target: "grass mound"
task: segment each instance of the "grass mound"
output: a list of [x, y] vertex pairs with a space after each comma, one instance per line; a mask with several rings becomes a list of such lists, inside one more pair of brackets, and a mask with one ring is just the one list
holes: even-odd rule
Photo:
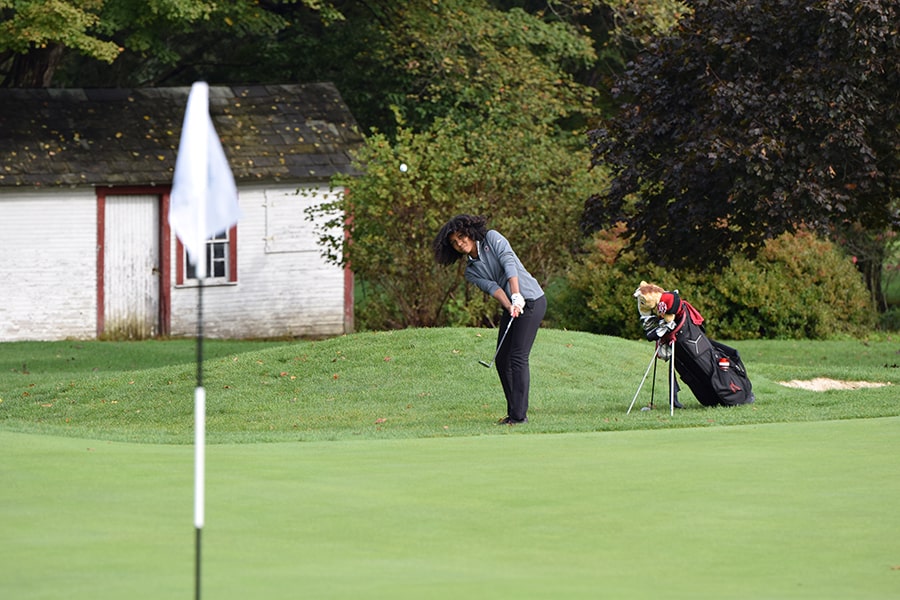
[[[207, 435], [210, 443], [412, 438], [646, 429], [891, 416], [900, 415], [900, 404], [893, 385], [900, 384], [900, 342], [848, 342], [748, 341], [737, 343], [749, 371], [757, 401], [752, 405], [723, 409], [701, 407], [683, 385], [680, 398], [685, 407], [670, 418], [666, 407], [666, 363], [659, 362], [656, 386], [648, 377], [635, 406], [647, 405], [652, 392], [658, 410], [625, 414], [653, 352], [648, 342], [559, 330], [541, 330], [533, 351], [530, 424], [518, 428], [498, 427], [495, 422], [505, 414], [505, 402], [495, 372], [477, 364], [493, 356], [496, 330], [449, 328], [362, 333], [318, 341], [274, 342], [205, 341], [204, 381], [208, 405]], [[194, 340], [136, 342], [73, 342], [0, 344], [0, 429], [126, 441], [185, 444], [193, 440], [193, 391], [196, 381]], [[778, 382], [818, 378], [892, 383], [886, 387], [820, 392], [787, 388]]]

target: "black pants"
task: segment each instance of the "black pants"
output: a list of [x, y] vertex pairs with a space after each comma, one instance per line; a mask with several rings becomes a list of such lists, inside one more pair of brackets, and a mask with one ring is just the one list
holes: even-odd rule
[[[528, 408], [530, 380], [529, 356], [540, 325], [546, 311], [546, 297], [542, 296], [535, 300], [527, 300], [523, 313], [515, 319], [497, 355], [495, 363], [507, 402], [507, 415], [512, 421], [523, 421], [526, 417]], [[511, 317], [507, 311], [501, 319], [498, 337], [498, 343]]]

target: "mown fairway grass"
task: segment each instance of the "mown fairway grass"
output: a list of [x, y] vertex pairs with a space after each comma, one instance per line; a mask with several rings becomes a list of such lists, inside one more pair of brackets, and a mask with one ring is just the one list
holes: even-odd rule
[[[204, 379], [208, 397], [208, 438], [211, 443], [238, 442], [407, 438], [536, 433], [562, 433], [803, 421], [900, 415], [900, 341], [757, 341], [736, 343], [749, 369], [758, 402], [735, 409], [705, 409], [684, 388], [682, 400], [687, 408], [671, 418], [666, 410], [624, 415], [652, 356], [651, 343], [558, 330], [541, 330], [532, 357], [533, 382], [528, 427], [498, 430], [494, 422], [505, 414], [505, 404], [495, 372], [477, 364], [492, 357], [497, 332], [475, 329], [422, 329], [350, 335], [322, 341], [273, 343], [206, 341]], [[0, 427], [15, 431], [159, 443], [191, 444], [193, 437], [193, 390], [196, 380], [194, 340], [139, 342], [0, 343]], [[777, 382], [822, 377], [890, 383], [888, 387], [825, 393], [790, 389]], [[654, 401], [659, 409], [666, 405], [665, 363], [659, 363]], [[648, 403], [653, 390], [649, 376], [635, 407]]]
[[[737, 342], [753, 379], [757, 403], [733, 409], [704, 409], [685, 391], [686, 410], [624, 414], [650, 358], [650, 344], [571, 332], [542, 330], [534, 351], [531, 424], [513, 428], [496, 426], [503, 402], [495, 373], [476, 364], [492, 354], [495, 332], [464, 329], [361, 334], [317, 342], [207, 342], [206, 383], [210, 403], [206, 527], [204, 531], [204, 598], [893, 598], [900, 595], [900, 415], [899, 342]], [[193, 594], [192, 435], [193, 341], [113, 343], [0, 344], [0, 598], [176, 598]], [[851, 391], [811, 392], [783, 387], [777, 381], [816, 377], [880, 381], [892, 386]], [[666, 389], [659, 379], [656, 402], [660, 404]], [[637, 405], [649, 400], [649, 380]]]

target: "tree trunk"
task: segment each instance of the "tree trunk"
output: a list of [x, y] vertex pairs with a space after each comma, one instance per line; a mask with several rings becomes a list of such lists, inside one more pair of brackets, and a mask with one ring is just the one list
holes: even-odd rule
[[13, 88], [46, 88], [51, 86], [54, 74], [62, 59], [66, 47], [61, 44], [54, 44], [44, 48], [34, 49], [26, 54], [18, 54], [13, 58], [11, 67], [6, 77], [2, 82], [2, 87]]
[[880, 312], [884, 312], [888, 308], [882, 285], [882, 278], [883, 260], [860, 260], [857, 265], [860, 271], [863, 273], [866, 285], [870, 293], [873, 304]]

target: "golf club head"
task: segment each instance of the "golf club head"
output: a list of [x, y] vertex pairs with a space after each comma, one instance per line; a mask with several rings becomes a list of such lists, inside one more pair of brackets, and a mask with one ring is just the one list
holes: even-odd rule
[[487, 368], [491, 368], [492, 365], [482, 360], [477, 361], [483, 366]]

